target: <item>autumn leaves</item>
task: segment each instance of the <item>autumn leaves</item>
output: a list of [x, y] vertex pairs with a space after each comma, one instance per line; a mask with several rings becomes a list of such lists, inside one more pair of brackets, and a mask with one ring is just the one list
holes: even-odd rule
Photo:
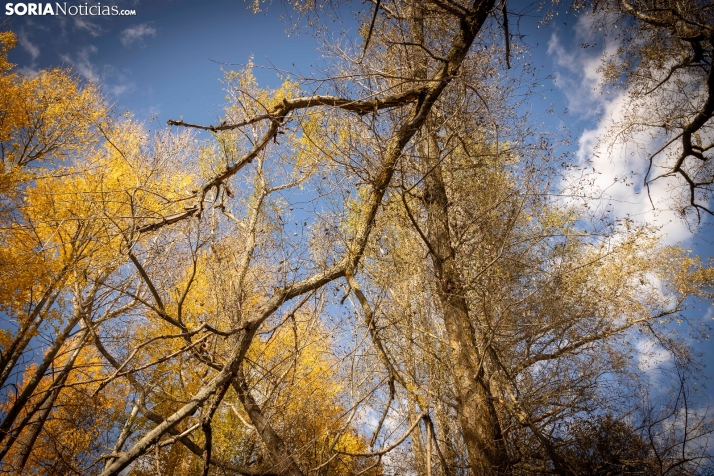
[[[598, 420], [616, 439], [637, 434], [639, 466], [655, 472], [663, 441], [676, 449], [711, 431], [704, 422], [684, 437], [664, 425], [648, 436], [634, 416], [638, 404], [628, 397], [642, 388], [631, 338], [656, 338], [689, 373], [688, 347], [670, 327], [692, 297], [711, 297], [712, 268], [678, 248], [661, 246], [655, 229], [630, 223], [591, 222], [578, 206], [555, 199], [558, 175], [548, 143], [524, 126], [508, 95], [518, 88], [512, 77], [497, 74], [499, 36], [482, 28], [495, 11], [493, 2], [384, 2], [376, 2], [375, 28], [360, 60], [334, 47], [335, 69], [319, 81], [288, 76], [276, 90], [259, 87], [250, 66], [225, 75], [226, 115], [216, 126], [170, 121], [172, 128], [153, 131], [129, 117], [115, 117], [93, 84], [83, 84], [66, 71], [45, 71], [30, 79], [13, 73], [4, 53], [15, 42], [11, 34], [2, 35], [0, 108], [2, 261], [5, 286], [0, 289], [2, 403], [0, 429], [2, 468], [16, 473], [147, 474], [379, 475], [394, 472], [429, 474], [578, 474], [592, 415], [613, 414], [625, 423], [612, 426], [610, 416]], [[495, 45], [473, 51], [474, 40]], [[677, 402], [671, 415], [688, 415]]]

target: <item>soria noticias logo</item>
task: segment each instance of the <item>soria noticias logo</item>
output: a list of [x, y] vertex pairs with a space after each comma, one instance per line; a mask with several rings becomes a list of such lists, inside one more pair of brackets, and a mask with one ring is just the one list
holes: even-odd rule
[[100, 3], [90, 5], [86, 3], [79, 5], [69, 5], [65, 2], [57, 2], [53, 3], [7, 3], [5, 6], [5, 15], [16, 15], [20, 16], [29, 15], [41, 16], [48, 15], [93, 16], [131, 16], [136, 15], [136, 11], [121, 9], [116, 6], [103, 5]]

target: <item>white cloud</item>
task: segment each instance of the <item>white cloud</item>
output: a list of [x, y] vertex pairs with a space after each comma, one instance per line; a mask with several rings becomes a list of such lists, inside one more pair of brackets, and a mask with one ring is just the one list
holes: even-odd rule
[[108, 87], [108, 90], [111, 95], [115, 97], [125, 93], [129, 91], [133, 88], [133, 84], [116, 84], [118, 85], [113, 85]]
[[97, 24], [83, 18], [79, 16], [74, 16], [73, 18], [75, 27], [81, 30], [85, 30], [91, 34], [89, 35], [96, 37], [100, 35], [103, 31], [101, 27]]
[[120, 33], [120, 37], [121, 41], [124, 46], [128, 46], [133, 43], [142, 41], [144, 38], [149, 36], [154, 37], [156, 36], [156, 29], [152, 27], [147, 24], [139, 24], [128, 28], [124, 30]]
[[651, 373], [656, 371], [665, 365], [673, 361], [672, 354], [660, 347], [654, 340], [648, 339], [638, 340], [636, 347], [638, 368], [644, 372]]
[[27, 33], [24, 29], [20, 29], [18, 36], [20, 45], [24, 50], [30, 54], [33, 63], [39, 57], [40, 53], [40, 49], [36, 45], [31, 42]]
[[[592, 200], [592, 207], [597, 208], [611, 204], [615, 218], [628, 218], [661, 227], [665, 242], [671, 244], [688, 240], [692, 235], [687, 225], [672, 207], [678, 192], [676, 179], [658, 180], [651, 184], [649, 190], [643, 185], [649, 164], [648, 158], [661, 144], [661, 138], [648, 132], [631, 132], [625, 140], [619, 132], [628, 118], [628, 96], [626, 91], [617, 90], [603, 91], [599, 86], [602, 78], [599, 70], [601, 54], [594, 55], [584, 48], [565, 48], [555, 33], [551, 38], [548, 51], [557, 67], [556, 84], [565, 96], [572, 114], [583, 120], [596, 122], [594, 126], [583, 131], [578, 139], [577, 162], [579, 169], [571, 173], [566, 179], [566, 183], [582, 185], [581, 175], [587, 171], [588, 187], [584, 194], [600, 198]], [[574, 43], [586, 39], [590, 27], [581, 21], [578, 25]], [[605, 51], [615, 52], [617, 44], [610, 44]]]
[[710, 306], [707, 310], [704, 316], [703, 320], [705, 321], [714, 320], [714, 306]]
[[88, 45], [88, 46], [81, 48], [77, 53], [74, 58], [69, 55], [62, 55], [60, 56], [63, 61], [70, 64], [78, 74], [91, 81], [97, 81], [99, 77], [96, 71], [96, 66], [90, 61], [90, 55], [97, 53], [98, 48], [92, 45]]
[[569, 110], [573, 113], [588, 119], [595, 119], [604, 113], [604, 103], [602, 95], [598, 90], [601, 78], [598, 69], [600, 65], [600, 56], [588, 55], [584, 49], [579, 49], [572, 51], [567, 50], [561, 43], [557, 35], [553, 34], [548, 44], [548, 53], [554, 60], [560, 71], [556, 71], [555, 82], [568, 101]]
[[39, 70], [26, 66], [20, 66], [22, 67], [18, 67], [13, 71], [21, 75], [29, 78], [33, 78], [39, 74]]
[[111, 96], [116, 97], [134, 90], [137, 85], [127, 77], [126, 71], [122, 71], [109, 64], [104, 64], [101, 73], [101, 78], [104, 90]]
[[60, 56], [63, 61], [69, 65], [81, 76], [87, 80], [100, 83], [103, 91], [114, 97], [133, 91], [137, 85], [134, 82], [130, 81], [126, 74], [110, 64], [97, 65], [91, 60], [91, 56], [98, 52], [98, 48], [92, 45], [89, 45], [78, 50], [74, 55], [66, 54]]

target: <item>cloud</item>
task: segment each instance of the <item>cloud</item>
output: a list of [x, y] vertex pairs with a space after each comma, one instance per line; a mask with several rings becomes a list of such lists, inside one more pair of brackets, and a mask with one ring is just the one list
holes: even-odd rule
[[32, 78], [38, 75], [40, 71], [31, 67], [26, 66], [22, 66], [15, 69], [14, 70], [15, 72], [23, 76], [30, 78]]
[[714, 306], [710, 306], [707, 310], [704, 316], [703, 320], [705, 321], [714, 320]]
[[[605, 112], [605, 99], [599, 91], [599, 85], [601, 81], [601, 76], [598, 70], [600, 66], [600, 55], [590, 55], [585, 49], [568, 50], [561, 44], [558, 36], [554, 33], [549, 40], [547, 53], [553, 58], [556, 65], [560, 70], [556, 69], [555, 80], [556, 85], [566, 97], [570, 111], [586, 119], [595, 119]], [[578, 42], [582, 33], [579, 29], [573, 42]], [[610, 52], [615, 48], [609, 48]]]
[[113, 96], [118, 96], [130, 91], [134, 85], [133, 83], [128, 83], [124, 84], [119, 84], [110, 86], [107, 88], [109, 93]]
[[147, 24], [139, 24], [128, 28], [122, 31], [119, 36], [123, 45], [128, 46], [135, 42], [141, 42], [143, 38], [148, 36], [155, 37], [156, 35], [156, 29], [152, 27]]
[[111, 96], [116, 97], [134, 90], [136, 86], [135, 82], [131, 82], [127, 76], [112, 65], [105, 64], [102, 69], [101, 78], [104, 90]]
[[654, 340], [648, 339], [638, 340], [636, 345], [638, 368], [642, 371], [648, 373], [655, 372], [667, 364], [673, 361], [672, 354], [660, 347]]
[[[556, 85], [566, 97], [569, 109], [573, 115], [589, 124], [578, 137], [577, 166], [566, 178], [565, 184], [582, 187], [585, 177], [589, 182], [582, 195], [593, 197], [588, 204], [595, 209], [611, 205], [614, 218], [627, 218], [661, 227], [665, 243], [672, 244], [689, 240], [692, 235], [686, 223], [675, 209], [679, 191], [676, 178], [656, 181], [647, 189], [643, 182], [649, 166], [648, 157], [662, 145], [662, 138], [650, 131], [631, 131], [624, 140], [620, 132], [630, 119], [632, 111], [627, 91], [600, 88], [602, 77], [599, 71], [602, 51], [592, 52], [580, 47], [568, 48], [561, 43], [557, 34], [553, 34], [549, 42], [548, 52], [555, 64], [556, 74]], [[590, 28], [585, 21], [580, 21], [576, 28], [574, 45], [587, 38]], [[605, 53], [614, 53], [619, 45], [612, 43], [605, 47]]]
[[121, 71], [111, 64], [102, 64], [98, 65], [93, 62], [91, 57], [98, 53], [98, 48], [92, 45], [89, 45], [78, 50], [74, 55], [66, 54], [60, 56], [63, 61], [68, 64], [82, 77], [90, 81], [99, 83], [104, 92], [114, 97], [133, 91], [136, 87], [135, 83], [129, 80], [126, 71]]
[[75, 28], [82, 30], [86, 30], [92, 36], [96, 37], [100, 35], [103, 31], [101, 27], [95, 23], [93, 23], [79, 16], [75, 16], [73, 17]]
[[74, 58], [69, 55], [60, 55], [61, 59], [72, 66], [76, 72], [86, 79], [92, 81], [97, 81], [99, 77], [96, 66], [90, 61], [90, 55], [98, 53], [98, 48], [92, 45], [81, 48], [76, 54]]
[[27, 33], [24, 29], [20, 29], [18, 36], [20, 45], [24, 50], [30, 54], [33, 63], [39, 57], [40, 53], [40, 49], [34, 44], [30, 41]]

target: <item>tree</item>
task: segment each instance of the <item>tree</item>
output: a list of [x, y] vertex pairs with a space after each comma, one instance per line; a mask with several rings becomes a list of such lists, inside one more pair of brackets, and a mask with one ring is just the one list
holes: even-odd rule
[[627, 423], [615, 420], [609, 414], [604, 417], [594, 418], [593, 421], [579, 421], [574, 424], [571, 431], [575, 437], [573, 446], [564, 452], [567, 458], [572, 460], [571, 466], [575, 468], [578, 474], [616, 474], [620, 473], [637, 474], [653, 473], [648, 464], [650, 457], [648, 445], [635, 432]]
[[628, 140], [642, 132], [655, 134], [659, 139], [655, 150], [648, 150], [649, 170], [643, 181], [648, 186], [657, 180], [680, 179], [669, 182], [678, 188], [675, 198], [678, 211], [701, 224], [702, 214], [711, 215], [712, 174], [710, 154], [713, 145], [709, 142], [714, 112], [714, 79], [711, 66], [714, 44], [714, 5], [707, 1], [682, 2], [665, 0], [654, 2], [619, 0], [615, 1], [592, 2], [592, 8], [597, 22], [613, 35], [619, 47], [616, 53], [604, 59], [603, 69], [606, 81], [624, 89], [628, 96], [628, 107], [614, 133]]
[[[7, 195], [23, 198], [22, 214], [8, 238], [31, 231], [67, 265], [66, 277], [52, 288], [53, 302], [44, 307], [63, 328], [46, 333], [50, 345], [37, 366], [7, 365], [26, 376], [15, 394], [6, 389], [1, 423], [4, 464], [13, 471], [41, 471], [48, 459], [61, 456], [64, 466], [88, 474], [385, 474], [396, 468], [423, 474], [584, 474], [596, 467], [698, 471], [708, 459], [692, 447], [712, 432], [706, 415], [685, 418], [684, 431], [669, 432], [664, 422], [680, 413], [649, 411], [640, 426], [625, 418], [637, 409], [642, 373], [634, 360], [633, 338], [654, 339], [673, 353], [684, 377], [692, 370], [687, 347], [671, 325], [694, 298], [711, 299], [713, 269], [679, 248], [661, 246], [656, 230], [629, 220], [616, 223], [557, 199], [559, 172], [550, 139], [527, 128], [512, 92], [526, 87], [522, 46], [503, 32], [509, 12], [492, 1], [459, 2], [436, 0], [425, 2], [376, 1], [362, 16], [361, 45], [332, 45], [333, 64], [321, 80], [289, 75], [275, 91], [258, 87], [251, 65], [225, 76], [228, 104], [219, 126], [170, 121], [179, 131], [150, 133], [130, 118], [104, 117], [93, 121], [81, 148], [61, 156], [72, 179], [48, 176], [8, 187]], [[62, 420], [72, 412], [91, 435], [107, 435], [100, 445], [83, 440], [62, 449], [47, 443], [76, 430]], [[109, 410], [101, 419], [62, 404], [75, 391], [87, 402], [103, 401]], [[297, 12], [317, 23], [323, 8], [299, 4]], [[190, 129], [209, 130], [212, 138], [199, 144]]]

